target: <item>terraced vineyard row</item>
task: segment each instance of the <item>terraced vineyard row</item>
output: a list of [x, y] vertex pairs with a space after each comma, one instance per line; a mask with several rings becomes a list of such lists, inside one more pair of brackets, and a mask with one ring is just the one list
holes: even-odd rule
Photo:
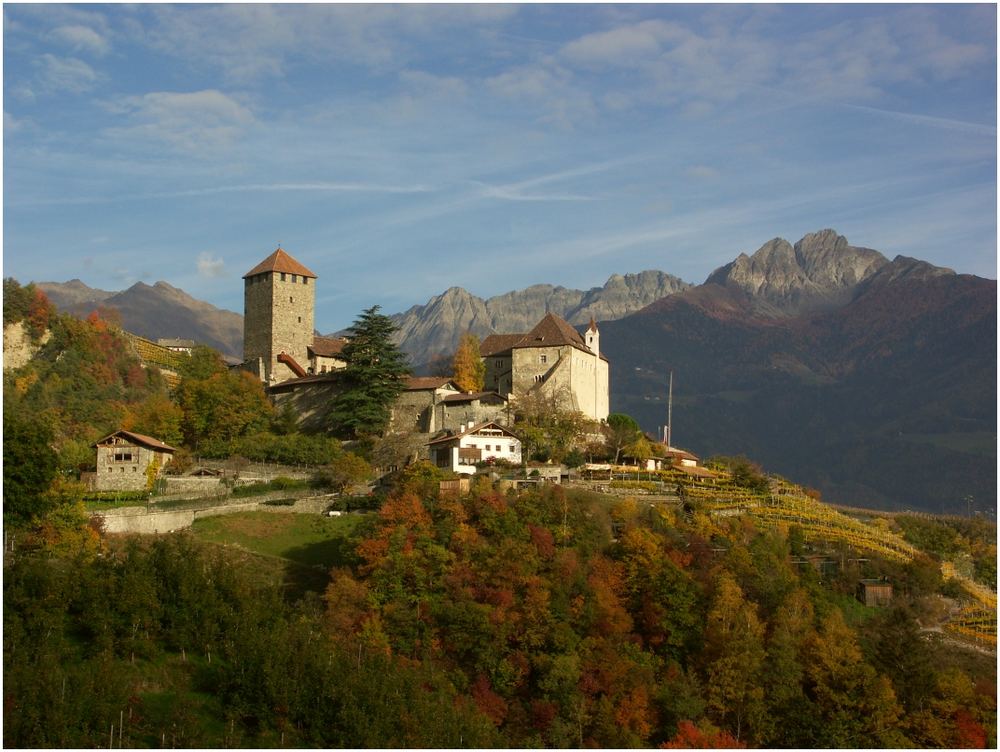
[[180, 380], [178, 373], [182, 360], [186, 356], [131, 333], [123, 330], [122, 333], [129, 342], [139, 358], [146, 365], [151, 365], [161, 369], [168, 384], [172, 388], [176, 387]]

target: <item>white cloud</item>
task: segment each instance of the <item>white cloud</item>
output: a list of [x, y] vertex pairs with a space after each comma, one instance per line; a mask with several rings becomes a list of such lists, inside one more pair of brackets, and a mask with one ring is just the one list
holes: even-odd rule
[[188, 93], [166, 92], [155, 92], [135, 97], [128, 97], [111, 106], [127, 119], [128, 125], [106, 129], [106, 134], [118, 138], [122, 137], [164, 143], [178, 150], [192, 152], [209, 152], [231, 146], [254, 122], [254, 117], [250, 110], [229, 96], [215, 89]]
[[225, 263], [222, 259], [206, 251], [199, 254], [197, 261], [197, 269], [199, 275], [212, 278], [222, 277], [226, 275]]
[[39, 69], [39, 81], [44, 89], [52, 93], [61, 92], [81, 93], [90, 89], [95, 85], [99, 78], [98, 74], [85, 62], [75, 58], [62, 58], [45, 52], [36, 60], [36, 64]]
[[464, 98], [468, 92], [468, 84], [462, 79], [456, 76], [438, 76], [417, 70], [402, 70], [399, 75], [400, 81], [411, 93], [431, 98], [452, 100]]
[[108, 41], [100, 34], [88, 26], [78, 25], [63, 25], [52, 30], [51, 37], [76, 52], [87, 52], [99, 56], [105, 56], [109, 51], [110, 47]]
[[562, 56], [574, 63], [586, 65], [610, 65], [614, 66], [633, 65], [638, 61], [645, 61], [659, 54], [665, 41], [677, 40], [687, 35], [678, 25], [659, 20], [646, 20], [635, 24], [625, 25], [614, 29], [585, 35], [565, 45], [561, 52]]

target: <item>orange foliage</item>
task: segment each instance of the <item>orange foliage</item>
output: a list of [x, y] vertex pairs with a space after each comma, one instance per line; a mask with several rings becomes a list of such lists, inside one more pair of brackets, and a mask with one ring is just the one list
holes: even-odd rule
[[492, 690], [489, 680], [485, 675], [480, 674], [470, 688], [470, 693], [474, 702], [481, 712], [485, 714], [497, 726], [501, 725], [506, 717], [508, 709], [507, 704], [501, 697]]
[[679, 722], [677, 734], [670, 740], [661, 744], [660, 749], [735, 749], [746, 748], [737, 739], [726, 732], [714, 728], [707, 724], [703, 724], [701, 728], [690, 721], [684, 720]]
[[643, 686], [637, 686], [627, 693], [618, 704], [615, 714], [615, 719], [618, 725], [644, 739], [649, 735], [653, 728], [652, 715], [647, 689]]

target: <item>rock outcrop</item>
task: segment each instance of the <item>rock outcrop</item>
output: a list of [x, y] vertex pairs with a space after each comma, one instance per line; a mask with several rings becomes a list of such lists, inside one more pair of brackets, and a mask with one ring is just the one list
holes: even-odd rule
[[783, 238], [776, 238], [765, 244], [751, 256], [742, 253], [732, 262], [714, 271], [705, 282], [740, 290], [749, 295], [760, 312], [778, 315], [797, 315], [828, 310], [847, 304], [856, 295], [859, 285], [889, 262], [881, 253], [871, 249], [851, 246], [845, 238], [828, 229], [804, 237], [793, 246]]
[[420, 306], [416, 306], [392, 317], [399, 328], [397, 340], [403, 350], [411, 354], [415, 363], [426, 363], [436, 355], [446, 355], [453, 352], [461, 335], [470, 331], [482, 337], [492, 333], [528, 331], [548, 312], [554, 312], [574, 325], [585, 324], [592, 318], [600, 321], [617, 319], [634, 312], [661, 298], [686, 289], [692, 286], [677, 277], [658, 271], [644, 271], [637, 274], [612, 275], [604, 286], [584, 291], [542, 284], [483, 300], [460, 287], [453, 287]]

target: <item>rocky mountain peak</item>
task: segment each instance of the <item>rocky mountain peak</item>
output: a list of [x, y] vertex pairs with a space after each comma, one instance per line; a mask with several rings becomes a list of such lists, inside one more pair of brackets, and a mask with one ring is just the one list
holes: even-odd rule
[[859, 284], [876, 272], [888, 262], [882, 254], [870, 249], [851, 246], [845, 238], [830, 228], [805, 236], [793, 246], [785, 239], [775, 238], [764, 244], [751, 256], [742, 253], [731, 263], [719, 268], [709, 276], [706, 282], [742, 290], [765, 311], [773, 306], [781, 315], [796, 315], [830, 309], [844, 304], [851, 300]]

